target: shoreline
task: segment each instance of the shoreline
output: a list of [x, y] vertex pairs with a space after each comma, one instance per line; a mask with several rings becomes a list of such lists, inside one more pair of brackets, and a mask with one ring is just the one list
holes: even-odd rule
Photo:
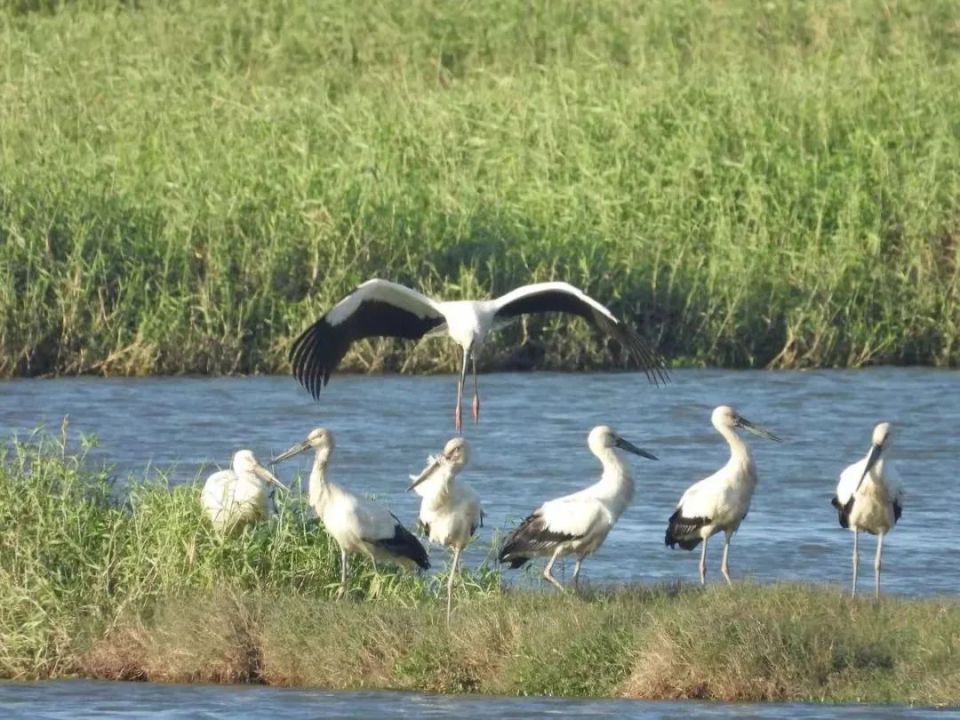
[[[960, 677], [955, 650], [931, 664], [937, 643], [951, 645], [960, 625], [960, 607], [955, 599], [918, 600], [893, 597], [852, 601], [843, 592], [818, 586], [738, 583], [732, 587], [698, 588], [630, 586], [562, 596], [546, 591], [522, 591], [462, 602], [446, 628], [442, 601], [423, 601], [412, 608], [376, 600], [336, 602], [305, 596], [269, 596], [227, 593], [163, 600], [150, 615], [121, 622], [112, 633], [92, 643], [63, 677], [179, 683], [260, 684], [270, 686], [516, 696], [532, 695], [663, 700], [694, 699], [729, 702], [842, 702], [919, 704], [939, 707], [960, 705]], [[230, 610], [211, 618], [210, 603], [228, 603]]]

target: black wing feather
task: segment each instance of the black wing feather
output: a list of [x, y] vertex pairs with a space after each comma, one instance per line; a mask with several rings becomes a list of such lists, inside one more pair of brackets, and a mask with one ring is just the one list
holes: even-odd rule
[[671, 548], [678, 546], [685, 550], [692, 550], [698, 546], [702, 540], [699, 535], [694, 535], [698, 530], [711, 522], [710, 518], [699, 517], [689, 518], [681, 515], [681, 509], [678, 508], [670, 517], [665, 535], [665, 545]]
[[411, 560], [424, 570], [429, 569], [430, 565], [427, 551], [417, 538], [401, 524], [399, 520], [391, 514], [395, 521], [394, 536], [390, 538], [385, 538], [372, 541], [372, 543], [385, 549], [393, 555]]
[[634, 332], [620, 321], [612, 320], [578, 297], [566, 291], [554, 289], [545, 290], [518, 298], [503, 306], [497, 313], [497, 317], [510, 318], [525, 314], [558, 312], [576, 315], [584, 319], [596, 328], [612, 337], [631, 353], [650, 381], [656, 384], [669, 382], [669, 377], [662, 358], [655, 352]]
[[418, 339], [444, 322], [443, 316], [421, 317], [414, 313], [381, 300], [369, 299], [361, 302], [353, 314], [335, 326], [327, 321], [328, 312], [305, 330], [292, 344], [289, 356], [294, 376], [317, 400], [321, 390], [327, 384], [332, 373], [346, 354], [354, 341], [371, 337], [395, 337], [405, 339]]
[[554, 550], [558, 544], [580, 538], [583, 535], [575, 535], [554, 531], [547, 528], [542, 513], [538, 510], [530, 515], [513, 531], [503, 544], [498, 554], [499, 563], [511, 563], [510, 567], [515, 569], [522, 566], [533, 557]]
[[[846, 504], [842, 504], [837, 496], [832, 497], [831, 503], [838, 512], [838, 516], [840, 526], [845, 529], [849, 528], [849, 518], [854, 502], [854, 497], [852, 494]], [[896, 512], [896, 505], [895, 507], [895, 514]]]
[[893, 503], [894, 517], [895, 523], [898, 522], [902, 514], [902, 507], [899, 502], [895, 501]]

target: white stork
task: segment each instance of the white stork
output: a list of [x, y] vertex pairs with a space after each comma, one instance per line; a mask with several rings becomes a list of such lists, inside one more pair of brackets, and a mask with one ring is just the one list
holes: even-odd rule
[[884, 537], [895, 525], [901, 516], [903, 505], [903, 494], [898, 477], [889, 463], [889, 453], [884, 454], [891, 444], [892, 427], [888, 422], [877, 424], [873, 432], [871, 447], [866, 457], [844, 469], [840, 476], [836, 494], [832, 501], [833, 506], [838, 510], [840, 526], [854, 532], [852, 596], [856, 595], [859, 562], [858, 541], [860, 530], [877, 535], [877, 546], [874, 566], [875, 572], [875, 595], [879, 598], [882, 546]]
[[291, 346], [290, 359], [294, 376], [316, 399], [353, 342], [365, 338], [381, 336], [415, 339], [445, 332], [463, 349], [463, 362], [459, 380], [455, 422], [457, 433], [462, 429], [462, 398], [468, 360], [473, 363], [474, 395], [472, 408], [475, 421], [479, 419], [479, 399], [476, 369], [476, 355], [489, 333], [495, 326], [508, 323], [523, 314], [561, 312], [580, 316], [627, 348], [653, 383], [665, 382], [667, 378], [661, 359], [631, 330], [619, 320], [605, 307], [576, 288], [564, 282], [546, 282], [523, 286], [496, 299], [475, 301], [437, 301], [404, 286], [381, 279], [372, 279], [360, 285], [302, 333]]
[[337, 594], [338, 599], [346, 592], [350, 556], [359, 553], [367, 555], [376, 567], [377, 560], [390, 561], [409, 568], [415, 565], [424, 570], [430, 568], [426, 550], [413, 534], [409, 532], [393, 514], [379, 504], [360, 498], [328, 480], [326, 471], [329, 460], [335, 445], [333, 435], [329, 430], [319, 428], [310, 432], [305, 439], [277, 456], [272, 462], [277, 463], [312, 449], [316, 452], [309, 480], [309, 502], [327, 531], [337, 543], [341, 552], [341, 584]]
[[602, 463], [603, 471], [599, 481], [581, 491], [546, 502], [525, 519], [508, 537], [499, 551], [498, 558], [501, 563], [510, 563], [511, 568], [519, 568], [536, 556], [551, 556], [543, 572], [544, 578], [562, 591], [563, 587], [552, 573], [554, 562], [562, 555], [572, 553], [577, 556], [572, 582], [576, 588], [583, 559], [598, 549], [633, 498], [634, 484], [628, 467], [619, 451], [624, 450], [655, 461], [655, 456], [624, 439], [608, 426], [594, 427], [588, 437], [588, 448]]
[[232, 460], [232, 469], [218, 471], [207, 478], [201, 493], [201, 504], [216, 530], [222, 532], [236, 531], [270, 516], [268, 483], [282, 490], [286, 489], [275, 476], [259, 464], [251, 450], [243, 449], [235, 453]]
[[677, 545], [686, 550], [693, 550], [698, 544], [703, 543], [699, 568], [701, 584], [705, 584], [707, 543], [712, 534], [722, 531], [726, 534], [720, 573], [730, 583], [728, 556], [731, 539], [748, 512], [757, 481], [757, 473], [750, 449], [736, 433], [736, 429], [741, 428], [768, 439], [779, 442], [779, 438], [767, 430], [748, 421], [729, 406], [719, 406], [712, 412], [711, 421], [714, 427], [728, 442], [732, 454], [726, 465], [714, 474], [694, 484], [684, 493], [669, 520], [665, 536], [665, 545], [672, 548]]
[[458, 480], [457, 476], [469, 461], [469, 447], [465, 438], [457, 437], [447, 442], [442, 451], [436, 456], [428, 458], [427, 465], [419, 475], [410, 477], [411, 483], [408, 489], [414, 491], [423, 498], [419, 514], [419, 522], [430, 541], [452, 548], [453, 554], [447, 586], [447, 620], [449, 624], [452, 605], [452, 590], [461, 552], [469, 543], [479, 527], [483, 524], [484, 515], [479, 497], [473, 489]]

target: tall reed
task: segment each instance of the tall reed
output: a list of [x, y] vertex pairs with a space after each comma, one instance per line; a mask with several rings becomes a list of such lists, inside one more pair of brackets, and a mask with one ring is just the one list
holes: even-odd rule
[[[162, 4], [17, 0], [0, 8], [0, 375], [269, 372], [284, 370], [289, 339], [345, 292], [372, 275], [386, 277], [451, 297], [496, 293], [535, 279], [567, 278], [623, 313], [677, 362], [755, 367], [916, 363], [955, 365], [960, 357], [958, 301], [960, 8], [948, 0], [836, 3], [674, 2], [562, 2], [456, 4], [427, 0], [398, 4], [181, 0]], [[539, 320], [507, 332], [490, 350], [492, 367], [618, 365], [623, 358], [579, 325], [572, 334], [538, 333]], [[424, 351], [400, 356], [394, 342], [361, 345], [346, 361], [350, 369], [451, 369], [452, 356]]]

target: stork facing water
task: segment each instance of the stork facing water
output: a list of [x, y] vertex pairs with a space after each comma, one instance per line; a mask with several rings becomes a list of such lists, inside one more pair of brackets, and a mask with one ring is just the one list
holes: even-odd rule
[[452, 605], [452, 590], [461, 552], [469, 544], [478, 527], [482, 526], [484, 515], [478, 494], [456, 477], [469, 461], [469, 447], [466, 440], [460, 437], [449, 440], [440, 454], [428, 458], [428, 464], [418, 476], [410, 476], [411, 483], [408, 489], [414, 491], [423, 498], [419, 514], [419, 522], [430, 541], [452, 548], [453, 553], [447, 585], [447, 618], [449, 623]]
[[243, 449], [235, 453], [232, 460], [232, 469], [218, 471], [207, 478], [201, 493], [201, 504], [216, 530], [222, 532], [236, 531], [269, 517], [270, 513], [268, 483], [282, 490], [286, 489], [275, 476], [259, 464], [251, 450]]
[[728, 556], [731, 539], [747, 514], [757, 482], [756, 468], [749, 448], [737, 434], [736, 429], [745, 429], [764, 438], [779, 442], [779, 438], [767, 430], [748, 421], [729, 406], [719, 406], [712, 412], [711, 421], [716, 430], [726, 439], [730, 447], [731, 455], [726, 465], [714, 474], [694, 484], [684, 493], [669, 520], [664, 543], [671, 548], [677, 545], [686, 550], [693, 550], [698, 544], [703, 543], [699, 568], [701, 584], [705, 584], [707, 543], [712, 534], [722, 531], [726, 534], [720, 573], [730, 583]]
[[407, 530], [393, 514], [379, 504], [360, 498], [327, 479], [327, 466], [336, 443], [330, 430], [319, 428], [310, 432], [305, 439], [277, 456], [272, 462], [277, 463], [313, 449], [315, 456], [309, 480], [309, 502], [327, 531], [337, 543], [341, 552], [341, 584], [336, 597], [340, 597], [346, 592], [350, 556], [360, 553], [367, 555], [376, 566], [377, 561], [390, 561], [409, 568], [415, 565], [424, 570], [430, 568], [427, 552], [414, 535]]
[[521, 567], [534, 557], [550, 556], [543, 573], [544, 578], [559, 589], [565, 590], [552, 573], [552, 568], [559, 556], [572, 553], [577, 556], [572, 582], [576, 588], [583, 559], [598, 549], [633, 498], [634, 484], [628, 467], [619, 451], [626, 451], [656, 461], [655, 456], [624, 439], [608, 426], [596, 426], [588, 435], [588, 447], [603, 465], [603, 472], [600, 481], [578, 492], [546, 502], [525, 519], [508, 537], [499, 551], [498, 558], [501, 563], [510, 563], [511, 568]]
[[526, 285], [496, 299], [475, 301], [437, 301], [404, 286], [381, 279], [373, 279], [363, 283], [304, 331], [293, 343], [289, 354], [294, 376], [316, 398], [354, 341], [379, 336], [416, 339], [445, 332], [462, 347], [463, 355], [454, 425], [459, 433], [462, 428], [462, 398], [468, 362], [472, 363], [474, 381], [473, 418], [478, 421], [480, 406], [475, 357], [490, 331], [525, 314], [559, 312], [577, 315], [616, 340], [628, 350], [653, 383], [666, 382], [667, 376], [660, 358], [634, 333], [601, 304], [565, 282], [548, 282]]
[[832, 501], [839, 514], [840, 526], [854, 532], [853, 555], [853, 571], [851, 597], [856, 595], [859, 564], [858, 538], [861, 531], [877, 535], [877, 546], [874, 566], [875, 572], [875, 595], [879, 598], [882, 547], [885, 534], [893, 528], [901, 516], [903, 505], [903, 495], [899, 479], [890, 465], [888, 450], [891, 444], [892, 428], [889, 422], [877, 424], [873, 432], [871, 447], [866, 457], [844, 469], [840, 476], [836, 494]]

